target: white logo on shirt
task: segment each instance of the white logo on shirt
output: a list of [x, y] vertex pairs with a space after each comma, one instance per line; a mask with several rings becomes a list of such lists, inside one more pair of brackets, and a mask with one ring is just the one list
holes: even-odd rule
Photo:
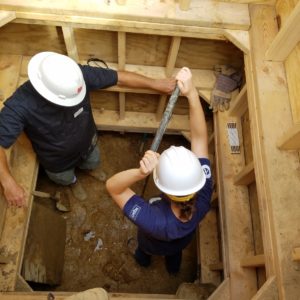
[[202, 165], [202, 168], [204, 173], [206, 177], [206, 178], [210, 178], [211, 176], [211, 171], [209, 166], [207, 165]]
[[83, 112], [83, 108], [82, 106], [79, 110], [74, 113], [74, 118], [75, 118]]
[[132, 220], [136, 220], [137, 217], [141, 209], [141, 207], [137, 205], [133, 205], [135, 206], [131, 209], [129, 216]]

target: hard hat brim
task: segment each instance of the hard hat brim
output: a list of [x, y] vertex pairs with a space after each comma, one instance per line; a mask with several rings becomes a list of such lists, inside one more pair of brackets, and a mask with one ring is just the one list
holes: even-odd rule
[[44, 85], [39, 76], [39, 72], [41, 63], [47, 56], [54, 54], [54, 52], [41, 52], [32, 57], [28, 65], [28, 73], [29, 79], [36, 91], [41, 95], [47, 100], [57, 105], [65, 107], [70, 107], [75, 106], [81, 103], [84, 98], [86, 94], [86, 86], [84, 80], [83, 81], [82, 89], [78, 94], [71, 98], [65, 98], [63, 99], [59, 97], [51, 91]]
[[156, 169], [156, 167], [153, 171], [153, 179], [155, 184], [158, 188], [158, 189], [164, 193], [176, 196], [182, 196], [191, 194], [196, 192], [202, 189], [205, 184], [206, 180], [205, 174], [204, 173], [202, 169], [203, 175], [201, 181], [196, 185], [192, 188], [178, 191], [177, 189], [176, 191], [176, 187], [173, 189], [169, 189], [160, 184], [157, 174]]

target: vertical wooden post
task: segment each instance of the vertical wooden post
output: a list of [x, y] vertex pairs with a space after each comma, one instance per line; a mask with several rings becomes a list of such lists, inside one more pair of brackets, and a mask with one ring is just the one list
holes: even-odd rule
[[70, 26], [62, 26], [62, 30], [65, 43], [67, 51], [68, 56], [75, 60], [77, 62], [79, 62], [79, 58], [77, 50], [77, 48], [75, 40], [73, 28], [69, 25]]
[[250, 33], [251, 51], [249, 56], [245, 55], [245, 62], [247, 82], [249, 112], [251, 120], [251, 126], [254, 163], [258, 196], [261, 215], [262, 232], [263, 236], [267, 278], [276, 277], [280, 299], [296, 299], [300, 291], [300, 287], [294, 282], [300, 282], [300, 274], [290, 256], [295, 241], [299, 239], [300, 223], [299, 196], [300, 192], [299, 177], [299, 158], [296, 153], [280, 151], [276, 146], [277, 139], [292, 125], [292, 118], [290, 107], [284, 67], [282, 63], [269, 62], [265, 60], [265, 52], [269, 47], [277, 33], [276, 13], [274, 7], [265, 5], [250, 5], [251, 28]]
[[[119, 70], [125, 70], [126, 56], [126, 33], [124, 32], [118, 32], [118, 66]], [[124, 92], [120, 92], [119, 95], [119, 116], [121, 120], [125, 118], [125, 94]]]
[[179, 0], [179, 6], [181, 10], [188, 10], [190, 6], [191, 0]]

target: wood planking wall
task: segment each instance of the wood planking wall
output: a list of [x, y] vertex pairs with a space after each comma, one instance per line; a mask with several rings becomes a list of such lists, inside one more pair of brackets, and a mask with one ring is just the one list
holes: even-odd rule
[[[0, 54], [6, 54], [6, 53], [31, 56], [40, 51], [55, 51], [61, 53], [66, 54], [66, 50], [61, 29], [54, 26], [10, 23], [2, 27], [0, 32], [1, 44]], [[243, 56], [240, 50], [229, 42], [223, 41], [209, 40], [190, 38], [183, 38], [180, 47], [175, 67], [187, 66], [197, 69], [212, 69], [215, 64], [230, 64], [237, 67], [243, 66]], [[161, 66], [165, 66], [172, 37], [153, 35], [126, 33], [126, 63], [140, 65]], [[75, 28], [74, 33], [80, 60], [84, 60], [90, 57], [96, 56], [110, 62], [117, 63], [118, 54], [117, 51], [117, 32], [88, 29], [82, 29]]]

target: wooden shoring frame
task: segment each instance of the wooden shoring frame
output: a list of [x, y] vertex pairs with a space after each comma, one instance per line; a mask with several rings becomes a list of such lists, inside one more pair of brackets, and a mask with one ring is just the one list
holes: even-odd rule
[[[289, 110], [289, 99], [286, 84], [278, 85], [278, 80], [286, 81], [283, 64], [269, 62], [265, 60], [265, 52], [277, 34], [277, 27], [274, 6], [250, 5], [250, 14], [252, 25], [250, 32], [251, 51], [249, 55], [245, 55], [245, 66], [246, 70], [249, 111], [251, 119], [251, 128], [253, 144], [254, 164], [261, 218], [262, 230], [264, 245], [264, 252], [267, 280], [254, 299], [266, 299], [261, 296], [270, 293], [280, 299], [292, 299], [299, 295], [299, 286], [289, 284], [289, 282], [296, 282], [300, 280], [299, 274], [295, 272], [291, 256], [294, 241], [297, 240], [297, 233], [300, 227], [299, 221], [300, 215], [297, 196], [300, 192], [295, 170], [299, 161], [294, 153], [280, 152], [276, 147], [277, 140], [287, 129], [291, 121], [291, 114]], [[289, 207], [289, 213], [283, 214], [284, 207]], [[290, 173], [286, 182], [286, 177], [282, 176], [286, 172]], [[275, 279], [277, 283], [274, 289]]]
[[[124, 21], [125, 27], [120, 31], [116, 22], [110, 21], [109, 25], [98, 24], [102, 22], [98, 20], [93, 20], [89, 17], [71, 16], [56, 17], [50, 14], [44, 13], [42, 14], [20, 11], [15, 14], [19, 17], [15, 22], [28, 23], [35, 19], [37, 24], [48, 24], [61, 26], [63, 30], [63, 34], [68, 54], [76, 60], [79, 60], [73, 28], [80, 28], [107, 29], [117, 31], [118, 35], [118, 65], [114, 68], [123, 69], [127, 69], [135, 71], [136, 66], [132, 66], [126, 65], [126, 32], [140, 32], [139, 23], [136, 27], [136, 22]], [[176, 71], [175, 64], [180, 45], [181, 38], [185, 36], [198, 37], [213, 39], [223, 39], [227, 38], [240, 48], [245, 53], [249, 53], [250, 46], [248, 32], [240, 29], [208, 28], [203, 28], [198, 32], [193, 28], [185, 33], [184, 28], [173, 24], [165, 26], [163, 30], [156, 28], [151, 28], [151, 24], [143, 24], [141, 22], [140, 26], [146, 25], [143, 33], [153, 33], [173, 36], [167, 63], [165, 68], [154, 68], [148, 67], [142, 68], [145, 75], [147, 75], [152, 72], [156, 74], [162, 74], [162, 77], [170, 74]], [[123, 130], [139, 132], [152, 132], [157, 128], [159, 111], [155, 114], [144, 114], [139, 113], [141, 121], [130, 123], [130, 120], [138, 119], [138, 116], [125, 111], [125, 93], [133, 91], [117, 87], [109, 90], [119, 92], [119, 101], [120, 107], [119, 112], [95, 112], [95, 120], [99, 129], [118, 130]], [[250, 278], [250, 282], [247, 288], [243, 291], [232, 291], [233, 287], [238, 285], [238, 282], [234, 282], [235, 278], [231, 279], [231, 288], [229, 284], [228, 274], [236, 267], [235, 262], [225, 259], [224, 264], [224, 274], [226, 274], [226, 279], [221, 285], [222, 289], [226, 290], [226, 295], [232, 294], [233, 296], [242, 294], [247, 295], [253, 294], [255, 290], [252, 281], [254, 281], [253, 270], [246, 270], [238, 269], [239, 275], [245, 276], [241, 282], [246, 278]], [[197, 86], [200, 95], [207, 95], [204, 97], [208, 102], [210, 98], [209, 94], [214, 83], [211, 72], [202, 72], [202, 70], [195, 70], [199, 78], [205, 78], [209, 77], [209, 80], [202, 83], [200, 79], [200, 85], [201, 86]], [[176, 116], [170, 124], [171, 131], [177, 132], [188, 131], [188, 118], [185, 116]], [[223, 137], [217, 132], [218, 137], [213, 136], [216, 144], [224, 143]], [[223, 229], [223, 236], [228, 237], [228, 228]], [[175, 28], [181, 28], [179, 34], [170, 30]], [[13, 283], [5, 288], [13, 290], [15, 284]], [[221, 222], [225, 227], [225, 217], [223, 214]], [[223, 175], [221, 170], [219, 170], [219, 182]], [[224, 157], [219, 155], [218, 161], [222, 161]], [[163, 101], [160, 101], [160, 107], [163, 107]], [[245, 187], [236, 187], [236, 189], [242, 189]], [[150, 93], [146, 90], [139, 92]], [[149, 122], [144, 124], [148, 117]], [[224, 195], [219, 198], [225, 199]], [[87, 20], [87, 24], [83, 23]]]

